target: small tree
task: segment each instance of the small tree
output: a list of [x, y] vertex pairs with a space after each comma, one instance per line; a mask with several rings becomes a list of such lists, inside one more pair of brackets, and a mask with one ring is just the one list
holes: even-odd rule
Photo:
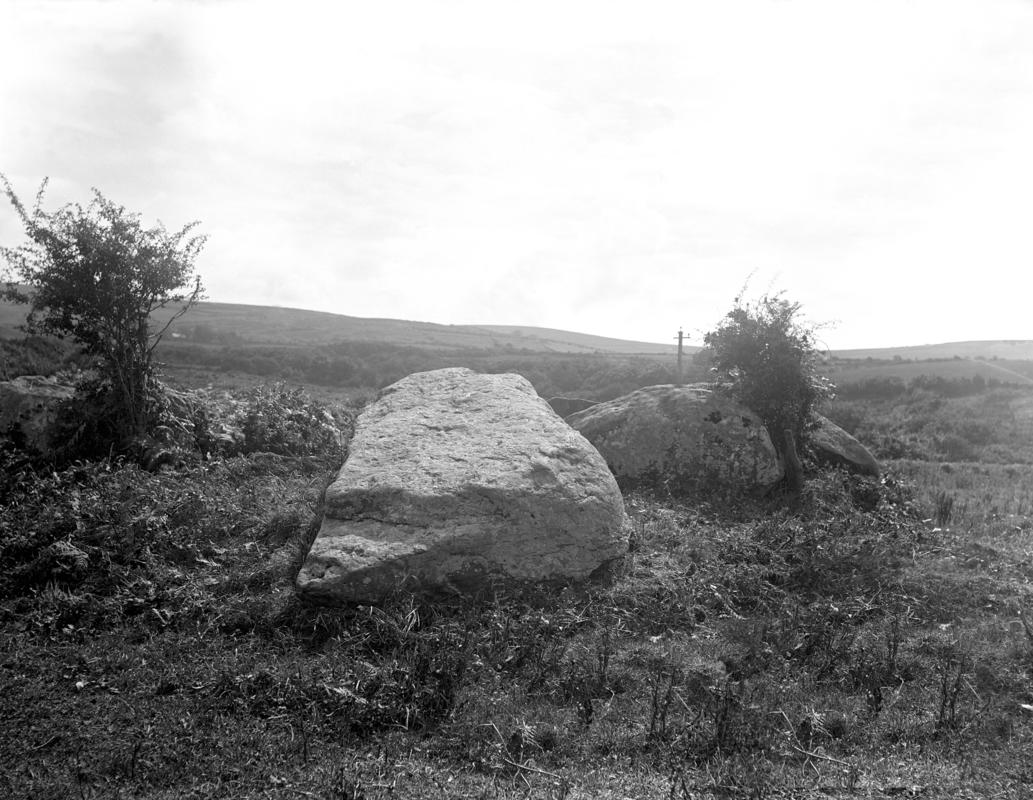
[[[160, 223], [154, 228], [142, 228], [139, 216], [105, 198], [96, 188], [90, 205], [68, 204], [51, 213], [41, 209], [47, 181], [42, 182], [31, 212], [20, 201], [6, 177], [0, 173], [0, 181], [23, 226], [29, 242], [16, 247], [0, 247], [0, 251], [10, 270], [0, 298], [31, 305], [25, 329], [29, 332], [73, 339], [88, 353], [99, 357], [99, 368], [110, 402], [116, 445], [123, 446], [149, 432], [156, 347], [169, 326], [203, 296], [201, 279], [194, 273], [194, 262], [207, 237], [189, 235], [198, 223], [191, 223], [171, 234]], [[159, 329], [152, 328], [149, 320], [154, 310], [179, 306]]]
[[818, 352], [815, 344], [813, 328], [799, 321], [800, 304], [788, 301], [781, 294], [765, 295], [754, 303], [744, 302], [741, 296], [735, 299], [734, 305], [715, 330], [705, 334], [704, 341], [709, 350], [718, 385], [762, 418], [776, 447], [786, 463], [788, 486], [797, 492], [802, 486], [802, 471], [796, 445], [805, 439], [808, 424], [815, 404], [833, 393], [831, 384], [817, 372]]

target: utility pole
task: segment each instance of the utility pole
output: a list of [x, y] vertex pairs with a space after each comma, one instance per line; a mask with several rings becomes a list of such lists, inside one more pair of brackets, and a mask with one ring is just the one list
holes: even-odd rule
[[677, 359], [677, 381], [678, 385], [682, 385], [684, 383], [683, 374], [683, 330], [680, 326], [677, 337], [678, 344]]

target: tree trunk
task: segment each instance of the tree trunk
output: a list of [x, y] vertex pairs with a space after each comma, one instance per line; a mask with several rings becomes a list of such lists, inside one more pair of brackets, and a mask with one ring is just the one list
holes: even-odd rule
[[803, 487], [803, 467], [798, 454], [795, 437], [791, 428], [785, 428], [783, 440], [786, 477], [786, 484], [790, 493], [794, 495], [799, 494]]

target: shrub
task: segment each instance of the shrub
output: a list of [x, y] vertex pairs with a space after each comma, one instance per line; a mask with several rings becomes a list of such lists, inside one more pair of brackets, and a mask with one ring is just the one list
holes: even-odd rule
[[831, 384], [817, 372], [817, 354], [813, 329], [799, 321], [800, 304], [788, 301], [780, 295], [764, 295], [755, 303], [744, 303], [740, 295], [717, 329], [706, 334], [704, 341], [710, 351], [719, 386], [760, 416], [767, 428], [776, 447], [787, 460], [787, 478], [792, 488], [798, 489], [802, 480], [796, 443], [804, 441], [805, 431], [815, 405], [832, 394]]
[[[0, 298], [30, 305], [26, 326], [28, 332], [70, 338], [96, 359], [103, 380], [91, 387], [90, 403], [97, 400], [102, 387], [104, 408], [114, 410], [94, 432], [110, 436], [109, 443], [123, 450], [150, 431], [154, 351], [170, 324], [199, 300], [203, 292], [200, 279], [194, 272], [194, 262], [206, 238], [189, 235], [197, 222], [171, 234], [160, 224], [146, 230], [137, 216], [95, 191], [90, 205], [68, 204], [51, 213], [41, 208], [47, 181], [43, 181], [31, 212], [22, 204], [5, 176], [0, 174], [3, 190], [19, 217], [29, 242], [18, 247], [0, 247], [0, 254], [13, 272]], [[161, 328], [149, 323], [153, 311], [180, 306]]]
[[[324, 455], [336, 458], [344, 458], [344, 437], [336, 419], [326, 406], [311, 399], [300, 388], [292, 389], [281, 383], [270, 386], [261, 386], [251, 391], [244, 404], [244, 410], [241, 416], [241, 428], [243, 435], [242, 449], [244, 453], [267, 452], [288, 456]], [[350, 429], [351, 419], [343, 422]]]

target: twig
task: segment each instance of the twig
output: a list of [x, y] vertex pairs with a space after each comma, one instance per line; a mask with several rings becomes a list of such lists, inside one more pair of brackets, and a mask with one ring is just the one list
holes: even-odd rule
[[1033, 644], [1033, 627], [1021, 609], [1018, 614], [1018, 617], [1022, 624], [1027, 638], [1032, 646]]
[[534, 767], [512, 761], [502, 756], [502, 761], [511, 766], [520, 769], [539, 774], [558, 780], [563, 780], [562, 776]]
[[789, 745], [792, 749], [802, 754], [811, 758], [821, 759], [847, 767], [853, 767], [853, 765], [847, 762], [825, 755], [808, 751], [794, 745]]
[[498, 736], [500, 741], [505, 748], [506, 745], [506, 741], [497, 727], [494, 722], [487, 723], [493, 728]]

